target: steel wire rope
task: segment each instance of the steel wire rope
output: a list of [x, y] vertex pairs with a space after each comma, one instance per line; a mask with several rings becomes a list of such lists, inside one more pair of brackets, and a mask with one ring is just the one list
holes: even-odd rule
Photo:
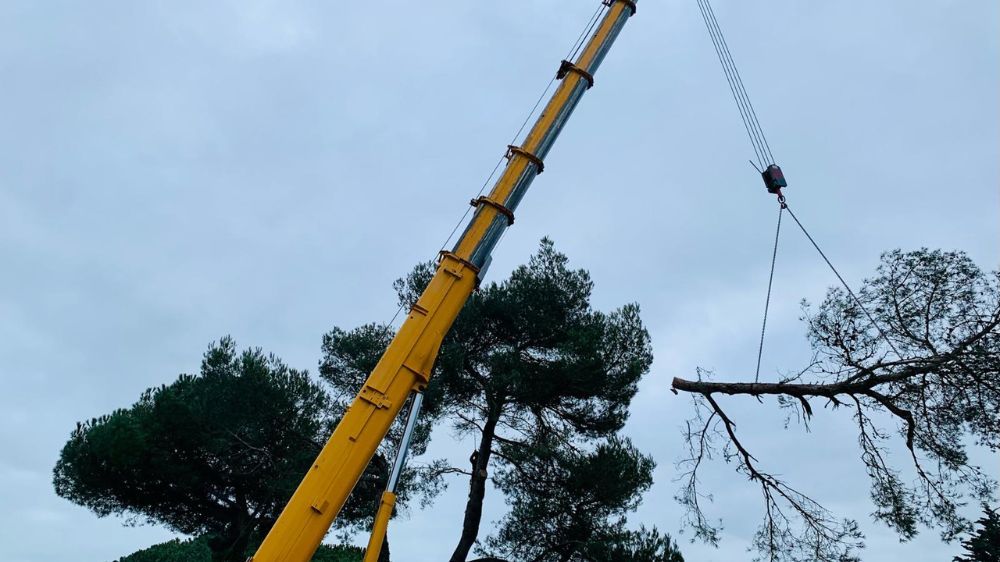
[[722, 48], [710, 21], [706, 10], [701, 0], [697, 0], [700, 11], [713, 46], [715, 46], [715, 52], [719, 58], [719, 62], [722, 66], [722, 72], [726, 75], [726, 80], [729, 84], [729, 91], [733, 93], [733, 98], [740, 113], [740, 117], [743, 121], [743, 128], [746, 129], [747, 135], [750, 139], [750, 144], [753, 148], [757, 161], [761, 168], [764, 168], [764, 161], [763, 150], [757, 147], [757, 141], [752, 131], [751, 122], [749, 118], [749, 111], [743, 107], [743, 101], [736, 92], [736, 86], [725, 59], [722, 54]]
[[[593, 29], [606, 5], [601, 1], [595, 11], [584, 25], [580, 34], [569, 51], [568, 60], [574, 58], [585, 42], [585, 38]], [[534, 115], [555, 81], [557, 77], [553, 76], [550, 80], [513, 136], [510, 144], [514, 144]], [[472, 206], [468, 206], [444, 242], [440, 247], [439, 252], [445, 250], [457, 231], [465, 221], [472, 210]], [[477, 193], [476, 198], [482, 195], [486, 188], [494, 178], [501, 165], [506, 157], [505, 153], [497, 161], [491, 172], [481, 186]], [[390, 321], [384, 327], [387, 334], [406, 305], [400, 304]], [[506, 234], [506, 229], [500, 239]]]
[[[722, 65], [748, 135], [756, 155], [760, 162], [761, 156], [769, 164], [775, 163], [774, 157], [748, 94], [709, 0], [696, 0]], [[766, 299], [754, 382], [758, 382], [771, 293], [783, 211], [787, 210], [797, 225], [877, 332], [899, 359], [904, 358], [887, 334], [867, 309], [815, 240], [787, 204], [779, 189], [777, 194], [780, 205]]]
[[723, 50], [723, 56], [728, 62], [737, 87], [737, 92], [744, 101], [744, 106], [749, 112], [748, 118], [754, 130], [766, 164], [774, 163], [774, 159], [762, 127], [757, 117], [756, 112], [747, 92], [741, 75], [729, 48], [723, 32], [709, 0], [703, 0], [706, 6], [712, 24], [716, 30], [718, 38]]
[[749, 109], [752, 120], [755, 124], [767, 156], [769, 157], [769, 163], [774, 163], [774, 159], [761, 126], [757, 118], [754, 106], [750, 100], [737, 67], [733, 59], [727, 43], [719, 25], [713, 9], [709, 0], [700, 0], [705, 3], [710, 17], [718, 33], [719, 38], [726, 56], [734, 73], [739, 88]]
[[[602, 1], [587, 23], [568, 53], [566, 60], [572, 60], [585, 42], [584, 39], [591, 31], [599, 19], [599, 16], [605, 6]], [[515, 143], [534, 114], [557, 78], [554, 75], [550, 80], [545, 89], [536, 101], [531, 110], [516, 132], [512, 137], [511, 144]], [[506, 155], [500, 158], [490, 175], [481, 187], [476, 197], [481, 195], [494, 176], [500, 165], [506, 157]], [[442, 247], [443, 250], [450, 241], [459, 227], [464, 221], [471, 209], [467, 209], [462, 217], [456, 225]], [[506, 228], [498, 241], [498, 245], [506, 234]]]
[[[750, 163], [760, 172], [769, 164], [774, 164], [774, 158], [759, 121], [722, 31], [709, 0], [696, 0], [725, 74], [749, 139], [758, 160], [758, 164]], [[786, 207], [783, 196], [779, 193], [779, 209], [764, 309], [762, 319], [755, 373], [755, 382], [759, 382], [760, 371], [775, 270], [783, 211]]]
[[[514, 144], [534, 114], [555, 81], [557, 77], [553, 76], [527, 116], [513, 137], [509, 144]], [[481, 196], [496, 174], [500, 167], [506, 157], [506, 153], [498, 159], [496, 164], [491, 173], [483, 183], [476, 195], [476, 199]], [[439, 251], [443, 251], [451, 240], [459, 228], [465, 221], [472, 209], [470, 205], [465, 211], [452, 230], [448, 237], [442, 245]]]
[[759, 382], [759, 378], [765, 334], [770, 301], [776, 262], [776, 257], [778, 249], [782, 218], [786, 205], [782, 202], [779, 207], [779, 211], [774, 243], [767, 291], [759, 344], [755, 375], [755, 383]]
[[716, 36], [721, 47], [721, 56], [727, 63], [734, 80], [737, 89], [735, 93], [742, 99], [744, 108], [748, 113], [748, 118], [755, 133], [758, 145], [761, 149], [765, 157], [773, 164], [773, 157], [751, 100], [748, 95], [740, 74], [728, 46], [713, 8], [709, 0], [700, 0], [704, 5], [708, 21], [709, 28], [714, 28]]
[[599, 20], [599, 16], [606, 6], [602, 0], [586, 25], [567, 55], [566, 60], [572, 61], [578, 53], [580, 48], [584, 45], [586, 36], [590, 34], [596, 24]]
[[[592, 30], [598, 21], [601, 13], [606, 6], [601, 1], [594, 13], [593, 13], [570, 49], [566, 60], [570, 60], [577, 54], [584, 43], [584, 39]], [[555, 81], [557, 77], [553, 76], [540, 95], [512, 138], [510, 144], [514, 144], [534, 115]], [[445, 241], [441, 246], [439, 251], [445, 249], [472, 209], [470, 205], [465, 211], [454, 227]], [[506, 156], [504, 153], [499, 159], [491, 172], [478, 191], [476, 197], [481, 196], [498, 170]]]
[[708, 0], [698, 0], [704, 4], [706, 23], [717, 41], [716, 48], [724, 69], [732, 79], [730, 83], [734, 96], [737, 100], [746, 119], [749, 123], [755, 149], [759, 149], [760, 158], [762, 158], [761, 167], [765, 167], [769, 162], [769, 157], [764, 145], [761, 127], [753, 112], [751, 103], [743, 85], [742, 80], [729, 51], [722, 32], [715, 17]]
[[879, 324], [869, 312], [832, 263], [800, 221], [788, 205], [785, 203], [785, 208], [812, 245], [836, 276], [842, 285], [881, 336], [901, 361], [904, 357], [898, 350]]
[[[547, 93], [556, 77], [553, 77], [535, 103], [532, 109], [512, 139], [511, 144], [515, 142]], [[466, 207], [464, 212], [455, 225], [446, 239], [440, 247], [438, 253], [445, 250], [457, 231], [466, 220], [469, 214], [472, 210], [472, 205]], [[495, 176], [501, 165], [506, 157], [504, 153], [497, 161], [491, 172], [479, 189], [474, 199], [482, 195], [486, 188]], [[386, 326], [386, 332], [389, 331], [405, 305], [401, 303], [392, 318]]]

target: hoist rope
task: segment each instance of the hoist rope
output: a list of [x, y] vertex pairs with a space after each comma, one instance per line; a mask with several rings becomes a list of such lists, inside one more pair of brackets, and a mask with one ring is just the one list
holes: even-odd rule
[[709, 0], [702, 0], [709, 22], [710, 29], [714, 28], [718, 42], [721, 47], [720, 60], [727, 61], [734, 82], [737, 88], [734, 93], [738, 99], [742, 97], [743, 105], [743, 110], [747, 115], [747, 119], [751, 125], [763, 158], [762, 167], [767, 164], [774, 163], [774, 158], [762, 128], [757, 117], [755, 109], [747, 93], [740, 74], [732, 56], [711, 4]]
[[[566, 60], [573, 60], [600, 19], [600, 15], [607, 6], [600, 0], [596, 9], [582, 29], [580, 34], [568, 52]], [[510, 144], [514, 144], [527, 126], [557, 79], [554, 73], [550, 80], [513, 136]], [[467, 206], [465, 211], [457, 222], [444, 242], [441, 246], [439, 251], [444, 251], [458, 230], [465, 221], [472, 210], [472, 206]], [[475, 198], [481, 196], [495, 176], [506, 157], [506, 152], [497, 161], [491, 172], [481, 186]], [[404, 308], [404, 304], [400, 304], [392, 318], [386, 325], [387, 334]], [[506, 229], [500, 239], [506, 234]]]
[[567, 55], [566, 60], [573, 61], [578, 53], [580, 48], [585, 44], [585, 39], [590, 33], [599, 20], [601, 12], [606, 8], [606, 4], [603, 1], [598, 4], [597, 8], [587, 24], [584, 28]]
[[[550, 89], [556, 79], [554, 75], [541, 94], [515, 134], [509, 144], [514, 144], [536, 111]], [[493, 169], [481, 186], [475, 197], [481, 196], [495, 176], [501, 165], [506, 157], [504, 153], [497, 161]], [[470, 205], [457, 222], [447, 238], [441, 246], [440, 250], [445, 250], [459, 228], [465, 221], [472, 209]]]
[[[710, 0], [696, 0], [736, 103], [759, 165], [754, 165], [761, 173], [769, 165], [775, 163], [770, 147], [756, 114], [713, 9]], [[881, 337], [897, 356], [902, 360], [902, 356], [881, 326], [870, 313], [839, 272], [786, 203], [785, 199], [779, 188], [771, 192], [777, 194], [780, 205], [767, 292], [762, 322], [755, 375], [755, 382], [759, 381], [760, 369], [779, 240], [782, 214], [787, 209], [794, 221], [834, 274], [855, 303], [875, 328]]]
[[[601, 1], [587, 22], [583, 27], [579, 35], [568, 52], [566, 60], [573, 60], [579, 51], [585, 43], [586, 38], [594, 28], [599, 20], [602, 12], [607, 6]], [[515, 144], [518, 138], [527, 126], [551, 88], [557, 78], [554, 74], [538, 98], [520, 126], [513, 136], [510, 144]], [[493, 169], [476, 194], [476, 198], [481, 196], [495, 176], [506, 157], [506, 153], [497, 160]], [[457, 231], [465, 221], [472, 209], [470, 205], [465, 211], [452, 230], [440, 248], [441, 251], [445, 250]]]
[[782, 218], [786, 205], [782, 204], [779, 208], [771, 265], [764, 311], [761, 330], [755, 375], [755, 383], [759, 382], [759, 378], [767, 319], [774, 276]]
[[[514, 144], [536, 111], [557, 78], [554, 75], [538, 98], [530, 111], [513, 137], [509, 144]], [[439, 251], [445, 251], [448, 245], [459, 229], [472, 211], [472, 206], [467, 206], [464, 212], [456, 223], [446, 239], [440, 247]], [[482, 195], [485, 190], [493, 179], [506, 157], [504, 153], [497, 161], [494, 167], [477, 192], [475, 199]], [[386, 326], [386, 331], [390, 330], [395, 321], [405, 306], [401, 303], [390, 321]]]
[[785, 208], [815, 249], [833, 272], [836, 276], [844, 288], [874, 327], [900, 360], [903, 356], [894, 345], [892, 341], [884, 331], [881, 326], [874, 318], [844, 279], [791, 209], [785, 203]]
[[774, 158], [741, 78], [709, 0], [697, 0], [698, 5], [730, 87], [733, 97], [736, 102], [747, 133], [753, 147], [759, 165], [761, 169], [774, 162]]

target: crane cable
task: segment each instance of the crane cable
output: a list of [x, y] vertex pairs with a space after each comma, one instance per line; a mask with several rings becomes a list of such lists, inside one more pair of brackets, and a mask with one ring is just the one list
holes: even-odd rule
[[736, 66], [709, 0], [696, 0], [728, 82], [733, 96], [736, 102], [747, 133], [755, 152], [760, 171], [774, 163], [774, 158], [755, 111], [747, 93], [740, 74]]
[[[856, 304], [889, 347], [899, 359], [903, 357], [881, 326], [870, 313], [833, 264], [788, 205], [780, 187], [788, 186], [780, 169], [776, 165], [774, 157], [724, 36], [709, 0], [696, 0], [714, 46], [756, 157], [757, 163], [750, 162], [763, 177], [768, 191], [778, 196], [779, 211], [762, 322], [755, 375], [755, 382], [759, 382], [759, 377], [779, 241], [782, 215], [786, 210]], [[772, 170], [778, 171], [775, 176]]]
[[761, 330], [757, 360], [755, 374], [755, 383], [759, 382], [759, 377], [767, 319], [771, 295], [777, 255], [782, 218], [782, 214], [788, 205], [783, 204], [779, 206], [779, 211], [774, 243], [766, 298]]
[[[588, 36], [600, 20], [601, 14], [610, 5], [601, 0], [569, 50], [565, 60], [574, 60], [579, 51], [585, 43]], [[538, 109], [554, 83], [557, 79], [557, 75], [553, 75], [514, 135], [509, 144], [514, 144]], [[468, 205], [463, 213], [439, 249], [444, 251], [468, 216], [472, 209]], [[494, 167], [479, 189], [476, 197], [481, 196], [495, 176], [506, 157], [506, 153], [497, 160]], [[385, 325], [384, 334], [388, 335], [399, 316], [405, 307], [405, 303], [400, 303], [391, 319]], [[505, 230], [501, 236], [505, 236], [507, 231]]]
[[[410, 403], [410, 413], [407, 417], [406, 428], [399, 441], [392, 473], [397, 475], [404, 465], [411, 431], [417, 419], [422, 398], [422, 392], [414, 390], [408, 399]], [[601, 0], [593, 14], [570, 49], [568, 55], [562, 62], [574, 60], [579, 51], [583, 46], [588, 35], [592, 32], [599, 21], [602, 13], [612, 2], [605, 0]], [[514, 144], [522, 133], [556, 81], [562, 77], [557, 71], [552, 77], [516, 132], [509, 144]], [[477, 198], [481, 196], [495, 176], [507, 156], [506, 153], [497, 160], [496, 164], [478, 191]], [[441, 251], [445, 250], [460, 227], [471, 212], [471, 207], [467, 207], [441, 247]], [[407, 303], [401, 301], [390, 321], [384, 325], [382, 332], [383, 337], [389, 337], [396, 321]], [[383, 507], [387, 495], [392, 495], [395, 484], [394, 476], [390, 475], [388, 487], [382, 497]], [[377, 540], [376, 531], [372, 530], [371, 540]], [[376, 526], [382, 512], [380, 507], [376, 519]], [[500, 240], [506, 235], [506, 228], [501, 235]], [[375, 549], [373, 556], [377, 556], [378, 551]], [[377, 548], [381, 547], [381, 540]], [[386, 532], [383, 526], [382, 533]]]
[[873, 317], [844, 279], [804, 226], [788, 206], [784, 204], [782, 209], [786, 209], [803, 233], [820, 255], [858, 306], [888, 345], [901, 361], [903, 356], [896, 347], [877, 321]]
[[[597, 7], [566, 56], [565, 60], [574, 60], [579, 51], [583, 46], [587, 37], [600, 20], [600, 16], [609, 5], [605, 0], [600, 0]], [[515, 133], [510, 144], [514, 144], [526, 127], [532, 117], [536, 112], [559, 75], [554, 74]], [[441, 246], [441, 250], [445, 250], [456, 233], [471, 211], [471, 207], [467, 207], [447, 238]], [[478, 191], [477, 197], [483, 193], [495, 176], [506, 156], [504, 155], [497, 160], [496, 164]], [[385, 324], [382, 332], [384, 337], [390, 336], [393, 326], [406, 305], [401, 302], [389, 322]], [[505, 229], [501, 236], [501, 241], [506, 234]], [[401, 441], [399, 451], [403, 445]]]
[[[607, 5], [602, 0], [587, 22], [565, 58], [565, 60], [573, 60], [584, 44], [587, 37], [599, 21], [601, 13], [606, 9]], [[537, 99], [533, 106], [508, 144], [515, 144], [518, 138], [524, 130], [532, 117], [533, 117], [552, 86], [557, 79], [557, 75], [553, 75], [549, 82]], [[481, 196], [492, 180], [506, 157], [506, 153], [497, 160], [493, 169], [480, 188], [477, 197]], [[467, 208], [441, 247], [443, 251], [471, 211], [471, 208]]]

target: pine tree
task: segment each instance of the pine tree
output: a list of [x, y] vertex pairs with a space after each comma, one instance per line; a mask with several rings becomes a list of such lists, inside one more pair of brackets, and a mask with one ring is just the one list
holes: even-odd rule
[[968, 538], [961, 542], [965, 550], [964, 555], [955, 557], [953, 562], [1000, 562], [1000, 516], [996, 510], [984, 505], [984, 515], [977, 521], [978, 529]]

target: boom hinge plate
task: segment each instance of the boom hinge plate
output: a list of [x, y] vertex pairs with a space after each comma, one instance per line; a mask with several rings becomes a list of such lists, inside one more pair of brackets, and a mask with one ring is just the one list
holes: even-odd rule
[[508, 150], [505, 157], [509, 159], [516, 155], [523, 156], [536, 166], [537, 170], [537, 174], [541, 174], [544, 170], [544, 163], [539, 157], [521, 147], [513, 145], [508, 145]]
[[509, 208], [498, 202], [486, 196], [480, 196], [479, 198], [470, 200], [470, 205], [476, 207], [480, 205], [486, 205], [492, 207], [507, 218], [508, 226], [513, 225], [514, 221], [514, 213]]
[[388, 409], [393, 403], [385, 396], [385, 394], [371, 386], [366, 386], [361, 391], [358, 396], [361, 399], [373, 405], [378, 408]]
[[578, 74], [580, 76], [587, 81], [587, 90], [594, 86], [594, 78], [592, 74], [582, 68], [567, 60], [562, 60], [558, 71], [556, 77], [561, 80], [571, 72]]

